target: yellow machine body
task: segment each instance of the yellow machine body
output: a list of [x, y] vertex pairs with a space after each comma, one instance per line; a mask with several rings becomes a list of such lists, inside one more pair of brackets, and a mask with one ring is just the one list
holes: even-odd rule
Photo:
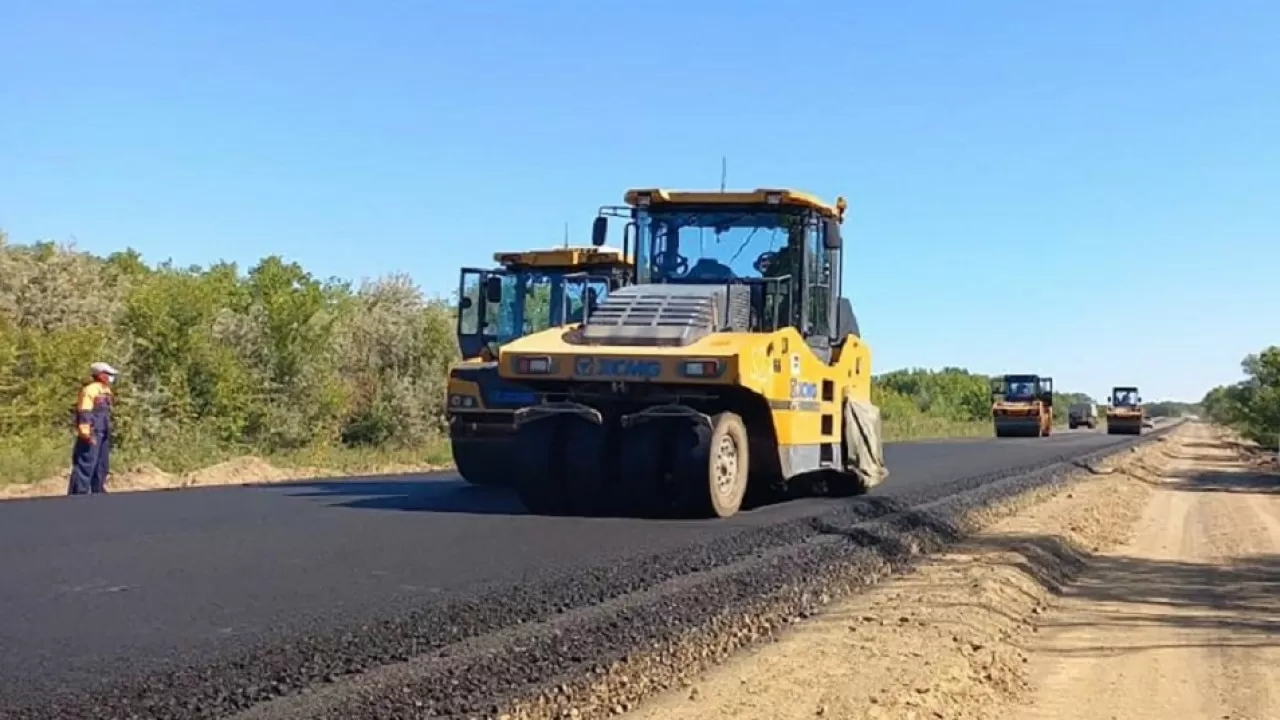
[[[829, 470], [864, 491], [885, 478], [879, 412], [871, 403], [871, 350], [859, 333], [850, 303], [840, 295], [843, 199], [832, 206], [807, 193], [783, 189], [720, 192], [640, 189], [626, 191], [624, 208], [602, 208], [592, 241], [602, 241], [607, 229], [606, 213], [629, 219], [626, 238], [635, 238], [635, 281], [614, 292], [584, 324], [551, 328], [511, 341], [501, 347], [497, 374], [538, 393], [538, 402], [514, 412], [523, 450], [521, 496], [535, 511], [599, 513], [605, 505], [627, 515], [657, 503], [724, 517], [738, 512], [746, 487], [778, 489], [795, 477]], [[760, 275], [742, 275], [700, 248], [721, 241], [720, 233], [741, 233], [743, 249], [761, 228], [782, 246], [768, 244], [752, 266]], [[716, 246], [726, 254], [739, 244], [736, 238]], [[690, 267], [694, 245], [702, 253]]]
[[1046, 437], [1052, 434], [1053, 422], [1053, 402], [1052, 379], [1032, 374], [1006, 375], [992, 381], [992, 412], [993, 426], [996, 437]]
[[[552, 329], [520, 339], [502, 348], [499, 373], [505, 378], [525, 380], [556, 380], [594, 383], [615, 381], [666, 384], [711, 390], [737, 388], [748, 391], [768, 412], [786, 477], [823, 468], [822, 448], [838, 448], [843, 430], [841, 401], [847, 399], [870, 404], [871, 370], [871, 348], [858, 337], [851, 337], [830, 365], [817, 357], [794, 328], [784, 328], [773, 333], [715, 333], [682, 348], [647, 348], [641, 353], [630, 347], [574, 345], [569, 338], [573, 330]], [[711, 372], [692, 376], [686, 371], [699, 365]], [[530, 372], [530, 368], [542, 368], [545, 362], [548, 372]]]
[[1141, 435], [1146, 417], [1138, 388], [1133, 386], [1118, 386], [1113, 388], [1106, 414], [1107, 434], [1124, 434]]

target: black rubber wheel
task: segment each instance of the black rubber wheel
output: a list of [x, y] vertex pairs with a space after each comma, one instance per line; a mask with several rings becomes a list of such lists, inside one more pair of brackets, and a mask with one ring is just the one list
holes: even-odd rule
[[570, 510], [568, 489], [565, 485], [565, 446], [564, 439], [566, 422], [557, 418], [536, 420], [519, 429], [516, 436], [514, 457], [516, 466], [514, 487], [521, 501], [529, 512], [536, 514], [562, 515]]
[[711, 429], [700, 423], [692, 423], [687, 426], [687, 431], [678, 435], [675, 444], [675, 491], [682, 514], [704, 517], [726, 518], [738, 513], [746, 492], [750, 466], [749, 437], [742, 419], [736, 413], [724, 412], [713, 417]]
[[484, 486], [505, 486], [511, 481], [513, 468], [509, 463], [513, 446], [510, 438], [466, 437], [468, 438], [452, 438], [451, 443], [451, 451], [458, 474], [469, 484]]
[[622, 431], [619, 436], [617, 481], [607, 495], [611, 513], [627, 517], [658, 517], [669, 514], [669, 497], [665, 488], [669, 483], [671, 471], [670, 435], [674, 430], [672, 421], [653, 420]]
[[563, 420], [563, 440], [565, 448], [562, 485], [567, 494], [565, 505], [573, 514], [587, 516], [604, 514], [610, 511], [607, 495], [613, 476], [611, 461], [616, 460], [617, 454], [608, 447], [613, 435], [606, 427], [578, 419]]

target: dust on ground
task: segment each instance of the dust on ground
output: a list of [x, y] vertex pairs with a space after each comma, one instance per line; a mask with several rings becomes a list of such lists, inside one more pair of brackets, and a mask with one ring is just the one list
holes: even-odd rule
[[[390, 465], [356, 473], [328, 468], [306, 467], [281, 468], [258, 456], [242, 456], [201, 469], [185, 473], [169, 473], [150, 463], [142, 463], [120, 472], [111, 472], [106, 485], [109, 492], [122, 492], [177, 489], [184, 488], [282, 482], [330, 477], [369, 476], [419, 473], [447, 469], [440, 465]], [[35, 483], [0, 485], [0, 500], [65, 495], [67, 491], [68, 475], [64, 473]]]
[[1123, 718], [1136, 720], [1178, 717], [1253, 720], [1280, 717], [1280, 475], [1263, 471], [1258, 455], [1200, 425], [1180, 449], [1138, 523], [1133, 541], [1121, 550], [1097, 558], [1041, 625], [1038, 640], [1032, 647], [1031, 675], [1038, 692], [1020, 716], [1036, 720]]
[[[626, 715], [633, 718], [941, 718], [971, 720], [1000, 717], [1045, 719], [1186, 716], [1197, 705], [1181, 705], [1179, 716], [1151, 704], [1150, 653], [1108, 651], [1103, 646], [1136, 647], [1172, 642], [1180, 628], [1173, 614], [1204, 615], [1194, 632], [1238, 634], [1237, 650], [1184, 643], [1161, 652], [1203, 653], [1199, 660], [1178, 666], [1205, 679], [1199, 705], [1217, 718], [1280, 717], [1280, 709], [1269, 706], [1276, 657], [1257, 647], [1263, 633], [1280, 631], [1280, 594], [1274, 554], [1269, 568], [1249, 553], [1275, 553], [1280, 536], [1280, 479], [1260, 476], [1230, 450], [1217, 431], [1200, 424], [1181, 426], [1163, 440], [1120, 455], [1058, 491], [1042, 491], [1037, 502], [946, 553], [927, 560], [914, 571], [842, 601], [790, 631], [711, 670], [689, 686], [657, 696]], [[1164, 537], [1196, 538], [1166, 547], [1165, 554], [1195, 554], [1163, 566], [1146, 558]], [[1123, 604], [1126, 617], [1108, 617], [1104, 602]], [[1184, 677], [1166, 672], [1162, 682], [1180, 682]], [[1161, 596], [1172, 598], [1177, 607], [1159, 607]], [[1234, 693], [1231, 704], [1222, 704], [1223, 693]]]

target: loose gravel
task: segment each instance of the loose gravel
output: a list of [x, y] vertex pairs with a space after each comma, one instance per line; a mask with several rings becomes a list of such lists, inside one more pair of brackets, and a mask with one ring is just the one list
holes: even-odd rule
[[1061, 455], [1032, 466], [968, 478], [895, 498], [861, 497], [818, 515], [756, 529], [676, 551], [577, 574], [543, 577], [519, 587], [492, 587], [467, 597], [446, 597], [409, 615], [374, 624], [324, 630], [292, 645], [261, 647], [231, 661], [115, 684], [107, 680], [87, 692], [57, 694], [3, 709], [5, 718], [165, 718], [169, 719], [310, 717], [315, 718], [593, 718], [622, 713], [645, 696], [674, 685], [731, 653], [809, 615], [832, 598], [861, 588], [966, 535], [976, 526], [978, 516], [1033, 489], [1064, 481], [1079, 466], [1164, 436], [1173, 426], [1165, 426], [1138, 438], [1085, 455]]

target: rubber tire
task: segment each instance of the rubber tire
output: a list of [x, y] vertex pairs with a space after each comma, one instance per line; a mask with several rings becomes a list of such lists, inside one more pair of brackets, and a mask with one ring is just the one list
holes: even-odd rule
[[609, 494], [610, 510], [615, 514], [627, 517], [659, 517], [666, 513], [669, 499], [664, 490], [672, 470], [670, 447], [671, 421], [653, 420], [623, 431], [619, 440], [617, 482]]
[[456, 470], [462, 479], [472, 485], [500, 487], [508, 484], [512, 478], [513, 468], [508, 465], [512, 444], [504, 438], [491, 443], [473, 438], [468, 438], [460, 441], [451, 440], [451, 452]]
[[[676, 448], [676, 491], [680, 499], [678, 504], [689, 513], [700, 517], [729, 518], [738, 512], [745, 496], [750, 470], [750, 447], [749, 436], [741, 417], [731, 412], [723, 412], [713, 417], [711, 429], [700, 423], [689, 426], [690, 433], [682, 433]], [[736, 467], [728, 495], [719, 492], [716, 481], [718, 452], [721, 444], [727, 439], [735, 445]]]
[[517, 431], [515, 457], [517, 470], [513, 484], [520, 500], [531, 514], [552, 515], [566, 514], [570, 509], [570, 494], [565, 484], [565, 449], [564, 436], [567, 422], [558, 418], [536, 420]]
[[573, 515], [596, 516], [607, 513], [609, 509], [606, 495], [612, 476], [609, 460], [617, 454], [609, 452], [609, 443], [612, 435], [607, 428], [587, 421], [572, 418], [563, 421], [563, 441], [566, 449], [563, 466], [561, 484], [566, 494], [564, 506]]

